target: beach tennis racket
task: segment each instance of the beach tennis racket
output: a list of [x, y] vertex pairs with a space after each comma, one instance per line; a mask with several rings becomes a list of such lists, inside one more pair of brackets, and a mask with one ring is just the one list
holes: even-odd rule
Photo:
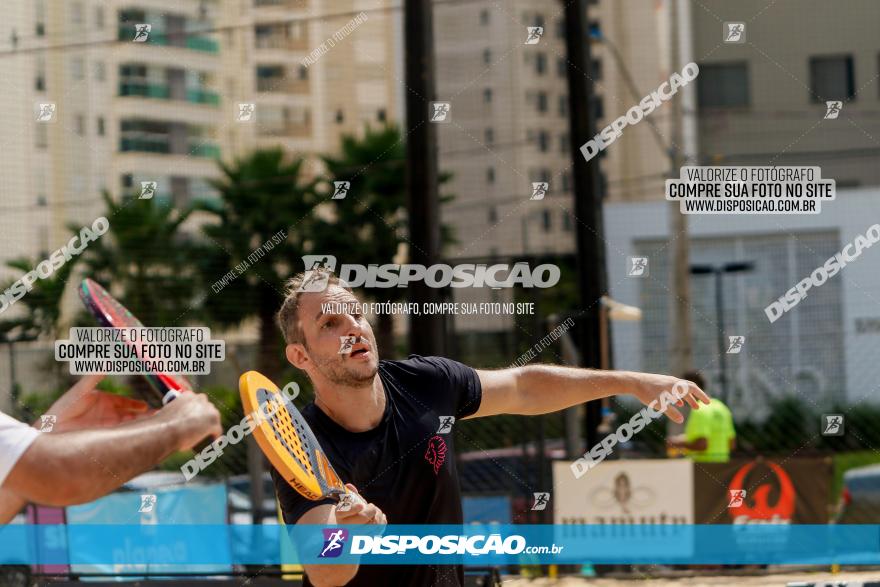
[[[79, 290], [80, 296], [85, 306], [93, 315], [102, 327], [128, 328], [142, 328], [143, 324], [126, 308], [114, 298], [101, 286], [91, 279], [87, 278], [83, 280]], [[153, 372], [144, 375], [155, 392], [153, 399], [160, 401], [163, 405], [174, 399], [182, 392], [192, 390], [191, 384], [181, 375]], [[136, 344], [130, 343], [136, 350], [138, 357], [143, 359]]]
[[308, 424], [288, 396], [282, 393], [272, 381], [256, 371], [249, 371], [240, 376], [239, 385], [245, 414], [259, 414], [258, 423], [254, 429], [253, 434], [262, 451], [282, 477], [301, 495], [313, 501], [329, 498], [339, 500], [339, 511], [345, 511], [355, 503], [365, 503], [361, 497], [348, 490], [333, 468]]

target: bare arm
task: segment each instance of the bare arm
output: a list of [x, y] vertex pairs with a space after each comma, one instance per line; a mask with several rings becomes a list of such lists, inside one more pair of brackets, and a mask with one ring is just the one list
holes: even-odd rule
[[[671, 392], [680, 379], [671, 376], [633, 372], [596, 370], [550, 365], [529, 365], [529, 366], [491, 371], [477, 370], [482, 388], [482, 401], [479, 409], [471, 418], [501, 414], [538, 415], [557, 411], [593, 400], [620, 394], [631, 394], [646, 405], [659, 398], [663, 392]], [[709, 397], [692, 382], [686, 382], [689, 391], [684, 398], [694, 409], [699, 407], [698, 400], [708, 404]], [[666, 410], [666, 415], [676, 422], [683, 422], [683, 415], [671, 405]]]
[[[3, 485], [3, 489], [20, 499], [48, 505], [63, 506], [86, 502], [103, 496], [137, 475], [150, 469], [176, 450], [190, 447], [209, 435], [221, 433], [219, 415], [204, 395], [184, 394], [154, 415], [110, 429], [100, 429], [44, 434], [37, 438], [15, 465]], [[3, 506], [4, 511], [12, 508]]]

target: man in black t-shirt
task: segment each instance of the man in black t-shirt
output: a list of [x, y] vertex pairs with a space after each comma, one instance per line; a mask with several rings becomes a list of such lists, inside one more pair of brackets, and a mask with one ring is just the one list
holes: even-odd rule
[[[360, 312], [360, 303], [346, 285], [324, 269], [316, 269], [327, 286], [321, 291], [303, 287], [315, 275], [301, 274], [288, 281], [288, 293], [277, 319], [287, 343], [286, 355], [290, 363], [306, 372], [314, 386], [316, 401], [302, 409], [303, 414], [339, 476], [364, 498], [368, 505], [356, 504], [348, 511], [337, 511], [333, 500], [311, 501], [301, 496], [273, 470], [276, 490], [286, 524], [461, 524], [463, 519], [452, 429], [458, 419], [504, 414], [534, 415], [552, 412], [611, 395], [629, 393], [647, 405], [680, 381], [674, 377], [628, 372], [597, 371], [550, 365], [536, 365], [498, 370], [477, 370], [447, 358], [413, 356], [401, 361], [380, 361], [371, 327]], [[397, 587], [459, 586], [464, 583], [461, 565], [306, 565], [306, 585], [392, 586]], [[689, 383], [685, 399], [693, 408], [710, 400], [696, 385]], [[665, 413], [676, 422], [684, 421], [680, 412], [670, 404]]]

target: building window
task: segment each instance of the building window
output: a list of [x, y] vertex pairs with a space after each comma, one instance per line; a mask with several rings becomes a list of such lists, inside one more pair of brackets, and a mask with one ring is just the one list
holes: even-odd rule
[[492, 54], [491, 49], [487, 48], [483, 50], [483, 60], [484, 64], [491, 64], [492, 58]]
[[102, 117], [98, 117], [97, 120], [96, 124], [97, 132], [98, 136], [105, 136], [105, 119]]
[[543, 113], [547, 112], [548, 106], [548, 97], [546, 93], [542, 91], [537, 93], [536, 98], [536, 107], [539, 112]]
[[41, 91], [39, 92], [45, 91], [46, 87], [45, 82], [45, 73], [39, 70], [36, 75], [35, 82], [35, 87], [36, 91]]
[[379, 109], [377, 112], [377, 120], [380, 122], [385, 122], [387, 118], [387, 114], [385, 109]]
[[38, 148], [43, 149], [47, 148], [48, 144], [48, 125], [44, 123], [37, 123], [35, 133], [35, 146]]
[[564, 231], [569, 232], [572, 230], [572, 221], [571, 214], [566, 210], [562, 210], [562, 223]]
[[588, 35], [592, 38], [596, 38], [600, 39], [602, 37], [602, 33], [600, 23], [597, 21], [591, 21], [588, 26]]
[[537, 133], [537, 139], [538, 147], [541, 152], [546, 152], [549, 150], [550, 136], [547, 131], [542, 130]]
[[74, 57], [71, 61], [71, 74], [74, 80], [80, 80], [84, 79], [85, 75], [85, 68], [84, 59], [81, 57]]
[[550, 232], [552, 228], [552, 217], [550, 211], [546, 209], [542, 211], [542, 227], [545, 232]]
[[562, 193], [569, 192], [571, 189], [571, 175], [569, 171], [564, 171], [561, 175]]
[[602, 79], [603, 72], [602, 67], [602, 62], [597, 59], [591, 59], [591, 76], [593, 81], [598, 81]]
[[337, 124], [340, 124], [344, 122], [344, 114], [342, 110], [338, 109], [335, 116], [335, 120]]
[[492, 184], [495, 182], [495, 171], [494, 167], [489, 167], [486, 171], [486, 179], [487, 183]]
[[532, 26], [539, 27], [544, 27], [545, 23], [545, 20], [543, 15], [539, 14], [535, 14], [533, 19], [533, 23]]
[[491, 88], [487, 88], [483, 90], [483, 102], [486, 103], [491, 103], [492, 101], [492, 90]]
[[556, 21], [556, 37], [559, 39], [565, 39], [565, 22], [564, 18]]
[[495, 206], [491, 206], [488, 211], [488, 219], [489, 223], [493, 224], [497, 223], [498, 219], [497, 214], [497, 210]]
[[73, 2], [71, 5], [71, 22], [76, 25], [83, 25], [83, 6], [82, 2]]
[[564, 57], [559, 57], [557, 60], [557, 73], [559, 77], [563, 78], [567, 76], [567, 59]]
[[36, 0], [34, 4], [35, 18], [35, 33], [37, 37], [41, 37], [45, 36], [46, 5], [45, 0]]
[[700, 66], [700, 74], [698, 78], [698, 102], [700, 108], [719, 108], [742, 107], [748, 106], [749, 100], [749, 93], [747, 67], [745, 62], [738, 63], [718, 64], [707, 64]]
[[487, 10], [481, 10], [480, 15], [480, 24], [484, 26], [488, 25], [489, 23], [489, 11]]
[[594, 116], [596, 120], [600, 119], [604, 117], [604, 102], [601, 96], [594, 96], [594, 102], [593, 100], [594, 108]]
[[494, 130], [491, 128], [486, 128], [484, 132], [484, 142], [488, 145], [492, 145], [494, 142]]
[[563, 133], [565, 134], [560, 135], [560, 150], [563, 154], [567, 154], [570, 149], [570, 142], [568, 133]]
[[827, 100], [852, 100], [855, 96], [854, 69], [852, 56], [818, 57], [810, 58], [811, 96], [811, 102], [823, 102]]
[[535, 56], [535, 70], [538, 75], [542, 75], [546, 72], [547, 62], [546, 55], [543, 53], [537, 53]]
[[308, 78], [308, 71], [306, 67], [302, 65], [301, 64], [298, 68], [298, 79], [301, 80], [307, 80]]
[[561, 95], [559, 98], [559, 115], [563, 117], [568, 116], [568, 97], [565, 95]]

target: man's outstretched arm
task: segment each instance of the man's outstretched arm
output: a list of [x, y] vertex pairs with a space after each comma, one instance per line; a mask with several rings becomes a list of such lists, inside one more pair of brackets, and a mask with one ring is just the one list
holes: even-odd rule
[[[480, 409], [470, 417], [480, 417], [501, 414], [536, 415], [554, 412], [590, 401], [616, 395], [630, 394], [646, 405], [659, 398], [663, 392], [672, 392], [675, 384], [682, 380], [673, 376], [623, 371], [605, 371], [553, 365], [530, 365], [522, 367], [497, 370], [476, 370], [483, 388]], [[694, 408], [699, 408], [699, 402], [709, 404], [709, 398], [697, 385], [687, 381], [688, 390], [683, 399]], [[669, 405], [665, 414], [675, 422], [683, 423], [683, 416], [673, 405]]]
[[222, 433], [219, 414], [204, 395], [183, 394], [154, 415], [110, 429], [99, 429], [43, 434], [35, 440], [16, 463], [3, 483], [2, 489], [24, 500], [47, 505], [64, 506], [91, 501], [112, 491], [137, 475], [150, 469], [176, 450], [190, 448], [207, 436]]

